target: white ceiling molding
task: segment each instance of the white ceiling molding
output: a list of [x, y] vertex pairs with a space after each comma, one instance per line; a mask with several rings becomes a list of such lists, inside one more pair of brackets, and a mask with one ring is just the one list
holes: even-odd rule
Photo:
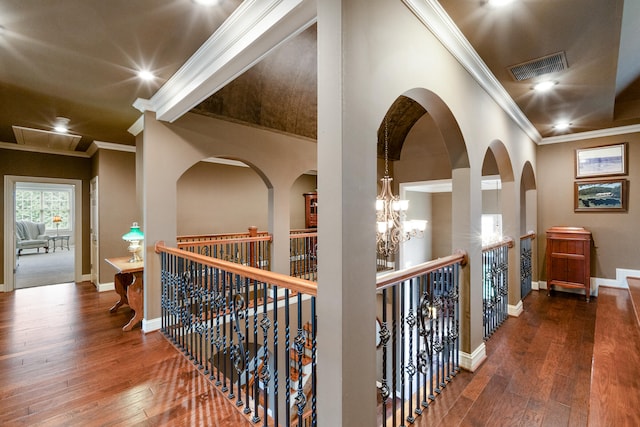
[[128, 132], [133, 135], [136, 136], [144, 130], [144, 113], [128, 128]]
[[581, 140], [613, 136], [622, 135], [632, 133], [640, 133], [640, 125], [630, 125], [628, 126], [602, 129], [591, 131], [582, 132], [543, 138], [539, 143], [540, 145], [547, 144], [570, 142]]
[[44, 147], [38, 147], [26, 145], [12, 143], [8, 143], [0, 142], [0, 149], [5, 149], [19, 151], [23, 151], [37, 153], [60, 155], [64, 156], [75, 157], [87, 158], [92, 157], [84, 152], [76, 151], [62, 150], [52, 149]]
[[489, 69], [463, 34], [436, 0], [402, 0], [405, 4], [417, 17], [439, 40], [480, 85], [534, 142], [539, 143], [542, 138], [540, 134], [523, 113]]
[[156, 112], [156, 119], [170, 122], [174, 121], [258, 62], [270, 52], [284, 42], [295, 36], [316, 22], [316, 4], [314, 0], [245, 0], [223, 24], [169, 80], [162, 86], [150, 100], [139, 99], [134, 102], [133, 106], [143, 112], [147, 110]]
[[106, 142], [102, 141], [93, 141], [89, 148], [88, 148], [86, 152], [89, 156], [93, 156], [99, 149], [111, 150], [115, 151], [128, 152], [136, 153], [136, 146], [127, 145], [115, 143]]

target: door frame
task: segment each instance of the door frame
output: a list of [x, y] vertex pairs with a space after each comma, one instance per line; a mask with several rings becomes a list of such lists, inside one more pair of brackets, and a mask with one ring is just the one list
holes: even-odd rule
[[71, 179], [40, 177], [5, 175], [4, 186], [4, 284], [0, 291], [9, 292], [15, 290], [14, 281], [14, 272], [16, 259], [15, 242], [15, 187], [17, 182], [30, 182], [74, 185], [74, 217], [75, 239], [74, 262], [74, 280], [78, 282], [82, 281], [82, 243], [83, 239], [82, 218], [82, 180]]

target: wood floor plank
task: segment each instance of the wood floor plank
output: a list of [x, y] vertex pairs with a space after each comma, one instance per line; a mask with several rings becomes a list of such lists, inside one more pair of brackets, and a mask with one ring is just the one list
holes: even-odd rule
[[220, 426], [252, 425], [201, 373], [158, 332], [143, 334], [139, 327], [130, 332], [123, 332], [121, 328], [132, 316], [127, 307], [111, 315], [108, 310], [118, 298], [113, 291], [98, 293], [89, 282], [17, 290], [0, 296], [0, 426], [32, 426], [145, 425], [152, 426], [173, 425], [208, 426], [221, 413]]

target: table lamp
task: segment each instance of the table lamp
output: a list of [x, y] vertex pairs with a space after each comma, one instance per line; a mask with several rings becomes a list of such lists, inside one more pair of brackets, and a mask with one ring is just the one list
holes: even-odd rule
[[55, 215], [53, 218], [52, 222], [56, 225], [56, 235], [57, 237], [58, 233], [59, 224], [62, 220], [61, 216]]
[[132, 255], [129, 261], [130, 263], [143, 261], [139, 253], [141, 248], [140, 241], [144, 240], [144, 235], [140, 229], [137, 222], [133, 222], [129, 232], [122, 236], [123, 240], [130, 242], [128, 248]]

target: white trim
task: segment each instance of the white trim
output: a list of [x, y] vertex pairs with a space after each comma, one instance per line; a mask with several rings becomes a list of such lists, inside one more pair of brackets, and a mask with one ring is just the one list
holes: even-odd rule
[[640, 132], [640, 125], [630, 125], [626, 126], [581, 132], [564, 135], [543, 138], [539, 143], [540, 145], [545, 144], [552, 144], [557, 143], [570, 142], [587, 139], [622, 135], [624, 134]]
[[245, 167], [249, 167], [248, 165], [240, 161], [222, 158], [210, 157], [203, 160], [202, 161], [204, 162], [213, 163], [232, 166]]
[[95, 287], [98, 292], [102, 292], [115, 290], [115, 287], [114, 282], [107, 282], [109, 283], [104, 283], [94, 284]]
[[[540, 283], [537, 281], [532, 281], [531, 286], [533, 291], [534, 290], [540, 290]], [[546, 287], [546, 282], [545, 285]]]
[[139, 135], [144, 129], [144, 114], [142, 114], [128, 129], [129, 133], [135, 136]]
[[253, 66], [279, 45], [292, 38], [316, 22], [316, 4], [314, 0], [245, 0], [214, 33], [154, 95], [150, 100], [138, 99], [132, 105], [142, 112], [147, 110], [156, 112], [156, 119], [172, 122]]
[[99, 149], [103, 149], [116, 151], [129, 152], [136, 153], [136, 146], [113, 143], [101, 141], [94, 141], [87, 150], [87, 154], [92, 157]]
[[142, 321], [142, 332], [147, 333], [155, 331], [160, 330], [162, 326], [161, 318], [157, 318], [151, 319], [148, 320], [143, 318]]
[[534, 142], [539, 143], [542, 138], [539, 132], [527, 118], [512, 98], [496, 78], [437, 0], [402, 0], [405, 4], [417, 17], [440, 41], [477, 82]]
[[0, 292], [5, 292], [5, 286], [4, 284], [0, 284]]
[[627, 277], [640, 277], [640, 270], [636, 270], [617, 268], [616, 271], [616, 280], [621, 283], [619, 284], [624, 284], [624, 288], [628, 288]]
[[508, 315], [514, 317], [519, 317], [523, 312], [523, 304], [521, 300], [514, 306], [515, 305], [508, 305]]
[[459, 352], [460, 367], [471, 372], [475, 372], [475, 371], [484, 361], [487, 357], [485, 344], [483, 342], [470, 354], [460, 351]]
[[87, 158], [92, 157], [85, 152], [75, 151], [59, 150], [53, 149], [46, 147], [39, 147], [10, 143], [0, 142], [0, 149], [6, 149], [10, 150], [32, 152], [42, 154], [50, 154], [67, 156], [72, 157], [76, 157]]
[[82, 180], [58, 178], [5, 175], [4, 180], [4, 231], [5, 235], [4, 244], [4, 292], [14, 291], [14, 271], [16, 251], [15, 250], [15, 203], [14, 190], [17, 182], [34, 182], [64, 184], [75, 186], [74, 197], [74, 226], [75, 232], [74, 265], [74, 281], [81, 282], [83, 277], [82, 272], [82, 238], [83, 234], [82, 221]]

